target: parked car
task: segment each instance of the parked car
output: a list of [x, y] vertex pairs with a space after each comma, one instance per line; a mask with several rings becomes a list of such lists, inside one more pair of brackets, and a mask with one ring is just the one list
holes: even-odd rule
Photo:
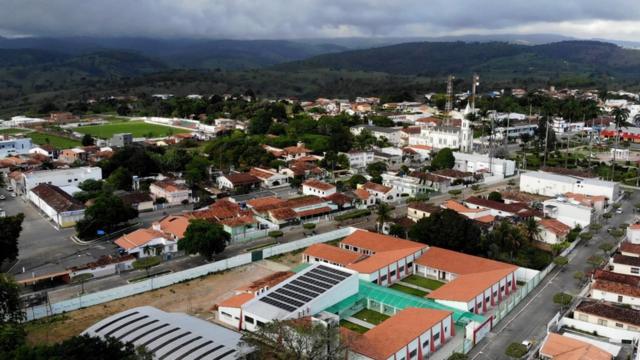
[[8, 191], [13, 191], [13, 190], [12, 186], [7, 186], [6, 189]]
[[615, 213], [618, 214], [622, 214], [623, 212], [623, 210], [619, 208], [615, 210]]

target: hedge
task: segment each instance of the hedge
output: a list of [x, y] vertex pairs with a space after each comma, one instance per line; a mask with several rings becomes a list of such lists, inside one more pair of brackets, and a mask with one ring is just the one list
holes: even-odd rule
[[340, 215], [339, 215], [334, 218], [337, 221], [342, 221], [350, 219], [354, 219], [357, 218], [371, 215], [371, 211], [367, 209], [360, 209], [362, 210], [357, 210], [353, 211]]

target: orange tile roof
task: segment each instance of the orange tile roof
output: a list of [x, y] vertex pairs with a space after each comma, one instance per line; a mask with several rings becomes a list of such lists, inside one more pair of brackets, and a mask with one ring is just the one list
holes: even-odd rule
[[549, 333], [540, 351], [540, 355], [541, 355], [552, 360], [612, 360], [612, 354], [601, 349], [594, 345], [569, 337], [554, 333]]
[[277, 220], [288, 220], [293, 219], [298, 217], [298, 215], [295, 211], [290, 208], [285, 207], [285, 208], [274, 209], [269, 211], [270, 216]]
[[416, 251], [427, 247], [427, 245], [408, 240], [401, 239], [387, 235], [375, 233], [364, 230], [358, 230], [342, 240], [342, 244], [347, 245], [355, 246], [362, 249], [367, 249], [376, 253], [379, 252], [406, 249], [412, 249]]
[[368, 182], [362, 185], [362, 186], [365, 190], [369, 190], [383, 193], [387, 193], [392, 190], [392, 188], [379, 184], [371, 182]]
[[564, 194], [568, 199], [572, 199], [579, 202], [584, 205], [591, 206], [596, 202], [603, 202], [607, 200], [606, 196], [601, 195], [597, 196], [593, 195], [595, 196], [574, 193], [570, 192], [569, 192], [565, 194]]
[[310, 246], [304, 252], [304, 254], [322, 259], [344, 266], [355, 262], [359, 259], [363, 257], [361, 254], [322, 243], [318, 243]]
[[636, 230], [640, 229], [640, 223], [634, 223], [636, 224], [632, 224], [628, 227], [631, 229]]
[[371, 196], [369, 193], [369, 192], [362, 188], [360, 188], [353, 191], [353, 192], [359, 199], [363, 200], [367, 200]]
[[142, 229], [138, 229], [128, 234], [122, 236], [114, 241], [118, 246], [126, 250], [129, 250], [146, 244], [152, 240], [158, 238], [164, 238], [164, 234], [158, 231], [153, 230], [151, 229], [146, 228]]
[[280, 207], [285, 201], [277, 197], [273, 196], [258, 198], [249, 200], [245, 203], [249, 206], [253, 208], [258, 212], [262, 212]]
[[171, 192], [184, 191], [189, 189], [186, 185], [178, 183], [172, 180], [164, 180], [160, 181], [157, 181], [152, 184], [161, 188], [166, 191]]
[[184, 237], [184, 233], [189, 225], [189, 220], [186, 216], [178, 215], [170, 215], [160, 220], [159, 223], [161, 230], [167, 233], [174, 235], [177, 239], [181, 239]]
[[619, 250], [622, 252], [631, 253], [640, 255], [640, 244], [634, 244], [627, 241], [623, 241], [620, 246]]
[[422, 308], [406, 308], [390, 318], [386, 320], [360, 336], [353, 336], [348, 347], [353, 351], [373, 359], [387, 359], [428, 330], [450, 317], [452, 312], [448, 311]]
[[312, 151], [311, 150], [306, 148], [303, 146], [293, 146], [289, 147], [285, 147], [284, 150], [287, 154], [296, 154], [309, 153]]
[[243, 215], [238, 217], [230, 218], [219, 221], [220, 224], [229, 226], [230, 227], [236, 227], [246, 225], [254, 224], [257, 222], [253, 216], [251, 215]]
[[640, 287], [622, 283], [597, 279], [592, 286], [592, 289], [595, 289], [607, 292], [633, 297], [640, 298]]
[[564, 236], [568, 234], [571, 230], [571, 228], [565, 224], [555, 219], [549, 218], [545, 218], [539, 221], [541, 226], [559, 236]]
[[273, 176], [275, 172], [265, 169], [254, 167], [249, 170], [249, 174], [254, 176], [260, 179], [268, 179]]
[[487, 210], [485, 209], [472, 209], [467, 207], [462, 204], [461, 204], [454, 200], [447, 200], [446, 202], [442, 204], [442, 206], [458, 213], [477, 213], [482, 212]]
[[239, 308], [247, 302], [253, 299], [255, 294], [251, 293], [244, 292], [233, 296], [221, 302], [218, 306], [221, 307]]
[[517, 266], [445, 249], [436, 247], [430, 247], [421, 257], [416, 260], [416, 264], [456, 274], [456, 278], [427, 295], [427, 298], [457, 301], [467, 301], [473, 298], [518, 269]]
[[329, 190], [334, 189], [337, 187], [335, 185], [314, 179], [310, 179], [305, 181], [302, 185], [305, 186], [311, 187], [322, 190]]
[[303, 217], [317, 215], [331, 212], [332, 208], [324, 206], [326, 207], [321, 207], [297, 212], [298, 217]]
[[493, 223], [491, 222], [495, 221], [495, 216], [491, 215], [486, 215], [473, 219], [479, 222], [486, 223]]
[[303, 196], [286, 200], [283, 205], [284, 206], [292, 208], [296, 208], [306, 206], [318, 204], [326, 202], [327, 201], [319, 197], [312, 195], [306, 195], [308, 196]]

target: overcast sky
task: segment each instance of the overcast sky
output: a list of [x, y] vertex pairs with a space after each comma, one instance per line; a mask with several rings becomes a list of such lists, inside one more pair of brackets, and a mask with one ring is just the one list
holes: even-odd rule
[[121, 36], [261, 39], [343, 37], [358, 36], [394, 37], [508, 33], [552, 33], [585, 38], [603, 38], [623, 40], [640, 40], [640, 0], [390, 0], [0, 0], [0, 35], [9, 36], [23, 35], [48, 36]]

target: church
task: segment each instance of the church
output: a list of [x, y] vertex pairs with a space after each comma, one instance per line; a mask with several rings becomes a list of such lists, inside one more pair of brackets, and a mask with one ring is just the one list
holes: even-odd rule
[[409, 145], [424, 145], [429, 146], [436, 150], [444, 148], [460, 149], [460, 151], [468, 153], [473, 151], [473, 130], [471, 127], [471, 122], [465, 118], [471, 111], [468, 104], [463, 112], [455, 111], [449, 112], [449, 121], [441, 120], [438, 125], [431, 121], [425, 122], [416, 121], [416, 125], [419, 125], [421, 129], [419, 134], [409, 136]]

